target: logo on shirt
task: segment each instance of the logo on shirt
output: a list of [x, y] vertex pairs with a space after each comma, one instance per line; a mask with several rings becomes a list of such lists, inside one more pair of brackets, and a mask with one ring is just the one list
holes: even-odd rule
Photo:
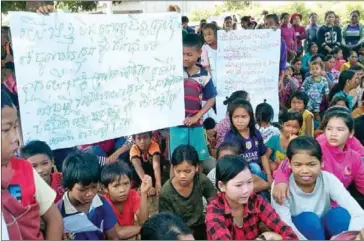
[[252, 147], [252, 145], [251, 141], [247, 141], [246, 144], [247, 151], [248, 149], [249, 151]]
[[9, 184], [8, 190], [10, 194], [14, 197], [20, 202], [21, 202], [22, 198], [22, 193], [20, 185], [16, 184], [11, 184], [10, 186]]

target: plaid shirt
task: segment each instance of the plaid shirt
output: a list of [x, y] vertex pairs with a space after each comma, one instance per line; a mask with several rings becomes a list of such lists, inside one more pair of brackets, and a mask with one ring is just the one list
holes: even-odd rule
[[205, 220], [208, 240], [254, 240], [258, 237], [260, 232], [259, 227], [259, 223], [262, 222], [274, 232], [280, 234], [284, 240], [297, 240], [298, 238], [290, 226], [286, 225], [280, 218], [278, 214], [274, 210], [261, 196], [254, 194], [249, 198], [248, 204], [244, 206], [244, 218], [243, 227], [240, 228], [233, 224], [233, 216], [225, 198], [225, 193], [220, 193], [207, 205], [207, 211]]

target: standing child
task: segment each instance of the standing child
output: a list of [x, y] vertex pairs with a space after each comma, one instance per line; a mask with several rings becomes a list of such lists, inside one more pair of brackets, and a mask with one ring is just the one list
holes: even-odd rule
[[[208, 71], [202, 67], [196, 65], [197, 60], [201, 54], [201, 40], [197, 34], [187, 34], [183, 41], [184, 75], [185, 110], [185, 115], [186, 119], [184, 121], [183, 126], [173, 127], [170, 128], [170, 153], [172, 153], [176, 147], [182, 144], [188, 144], [193, 146], [197, 150], [201, 164], [206, 160], [209, 160], [210, 158], [204, 131], [201, 120], [204, 114], [208, 112], [215, 104], [216, 90]], [[201, 103], [200, 99], [201, 95], [206, 102], [204, 106], [201, 109]]]
[[331, 90], [329, 94], [329, 101], [331, 101], [334, 97], [341, 96], [346, 98], [349, 104], [349, 109], [352, 110], [354, 106], [354, 96], [349, 95], [350, 91], [357, 88], [358, 84], [358, 80], [355, 72], [350, 70], [346, 70], [341, 73], [340, 73], [338, 85], [337, 83]]
[[[255, 124], [254, 115], [252, 107], [250, 103], [241, 99], [237, 99], [229, 105], [229, 114], [231, 122], [231, 131], [226, 134], [224, 141], [230, 141], [235, 142], [239, 145], [241, 150], [240, 154], [248, 161], [250, 169], [252, 170], [252, 173], [267, 181], [270, 185], [273, 182], [272, 177], [269, 165], [268, 153], [262, 137], [259, 131], [256, 129]], [[262, 171], [262, 166], [264, 171]]]
[[313, 136], [314, 132], [314, 120], [312, 112], [311, 112], [306, 109], [308, 104], [309, 98], [306, 93], [297, 91], [292, 95], [291, 104], [291, 109], [288, 110], [291, 112], [297, 112], [302, 114], [302, 118], [303, 120], [301, 128], [298, 135], [301, 136], [305, 135], [308, 136]]
[[21, 156], [32, 164], [33, 167], [37, 172], [43, 179], [57, 194], [54, 203], [56, 203], [62, 198], [65, 191], [62, 185], [62, 174], [53, 169], [55, 168], [54, 163], [54, 158], [53, 153], [49, 146], [45, 142], [36, 140], [30, 142], [24, 146], [21, 150]]
[[301, 91], [307, 93], [309, 100], [307, 107], [309, 111], [313, 112], [314, 115], [316, 120], [320, 122], [321, 118], [319, 114], [320, 110], [320, 106], [324, 97], [325, 96], [329, 94], [329, 85], [327, 79], [325, 79], [322, 75], [323, 67], [322, 69], [322, 64], [317, 62], [312, 62], [310, 68], [311, 76], [307, 77], [304, 81], [302, 86]]
[[119, 240], [116, 228], [117, 223], [117, 219], [108, 201], [104, 198], [98, 195], [101, 170], [97, 157], [93, 154], [77, 151], [66, 158], [63, 164], [63, 178], [62, 182], [67, 191], [64, 195], [62, 200], [58, 203], [58, 207], [63, 217], [65, 235], [67, 239], [76, 240]]
[[288, 145], [290, 141], [297, 137], [298, 134], [303, 122], [302, 115], [300, 112], [283, 112], [280, 117], [281, 133], [277, 135], [271, 137], [266, 144], [272, 154], [271, 160], [274, 161], [270, 163], [270, 168], [272, 172], [275, 171], [280, 164], [286, 157], [286, 152]]
[[215, 24], [209, 23], [203, 27], [203, 36], [205, 43], [202, 47], [201, 61], [201, 65], [206, 68], [209, 72], [210, 74], [215, 87], [217, 87], [216, 82], [216, 69], [217, 47], [217, 27]]
[[207, 200], [216, 195], [216, 189], [207, 177], [203, 174], [199, 174], [199, 163], [197, 151], [190, 145], [181, 145], [174, 150], [171, 161], [174, 176], [163, 185], [162, 191], [160, 196], [159, 209], [160, 212], [166, 211], [170, 211], [180, 216], [183, 220], [193, 231], [195, 239], [200, 240], [206, 240], [206, 227], [204, 222], [203, 205], [203, 196]]
[[137, 186], [139, 186], [145, 175], [151, 176], [153, 181], [153, 187], [149, 189], [148, 195], [150, 196], [159, 195], [161, 188], [161, 178], [162, 166], [160, 162], [160, 157], [161, 153], [159, 145], [152, 139], [152, 132], [147, 132], [134, 135], [134, 141], [135, 143], [130, 150], [130, 159], [133, 166], [137, 175], [135, 175]]
[[308, 47], [309, 51], [305, 53], [305, 55], [301, 58], [302, 64], [301, 70], [303, 75], [304, 77], [306, 73], [309, 72], [309, 68], [311, 59], [313, 56], [317, 55], [318, 51], [318, 47], [317, 43], [313, 42], [310, 42], [308, 45]]
[[[140, 197], [136, 190], [131, 189], [132, 172], [127, 164], [122, 162], [117, 162], [105, 166], [102, 171], [101, 176], [101, 183], [106, 194], [105, 197], [111, 206], [113, 211], [117, 218], [118, 225], [116, 227], [118, 238], [124, 240], [136, 237], [140, 232], [141, 226], [148, 218], [148, 192], [152, 185], [152, 178], [145, 174], [141, 184], [141, 193]], [[137, 220], [137, 225], [135, 225], [135, 217]]]
[[[18, 115], [17, 110], [10, 98], [2, 88], [1, 93], [1, 168], [2, 173], [1, 180], [1, 199], [2, 203], [1, 210], [4, 217], [10, 240], [62, 240], [63, 228], [62, 218], [54, 202], [56, 194], [46, 183], [32, 167], [30, 163], [22, 159], [17, 158], [13, 155], [18, 149], [19, 138], [18, 127]], [[44, 239], [40, 229], [41, 219], [45, 222], [46, 226], [45, 235]]]
[[345, 60], [343, 58], [343, 52], [341, 48], [339, 47], [334, 47], [332, 51], [332, 53], [335, 59], [335, 63], [333, 68], [338, 71], [340, 71], [341, 68], [344, 63], [345, 65]]
[[[248, 164], [242, 156], [226, 156], [217, 163], [216, 172], [216, 186], [220, 192], [207, 206], [206, 222], [207, 240], [295, 240], [297, 237], [293, 230], [281, 220], [279, 216], [270, 205], [270, 204], [261, 197], [253, 192], [254, 187], [252, 175]], [[261, 222], [273, 231], [261, 233], [258, 225]]]
[[266, 100], [264, 100], [264, 103], [260, 103], [256, 108], [255, 114], [255, 118], [257, 123], [256, 125], [256, 129], [258, 129], [262, 136], [265, 144], [272, 136], [277, 135], [280, 133], [279, 129], [271, 124], [271, 122], [273, 119], [274, 115], [274, 111], [271, 105], [267, 103], [266, 104]]
[[[291, 226], [298, 236], [300, 240], [322, 240], [329, 239], [333, 236], [349, 230], [361, 230], [364, 226], [364, 211], [346, 189], [337, 177], [330, 173], [325, 171], [321, 171], [322, 164], [322, 152], [319, 144], [313, 137], [298, 137], [289, 144], [287, 152], [289, 163], [292, 173], [289, 178], [289, 189], [290, 195], [283, 205], [279, 205], [272, 197], [272, 206], [286, 223]], [[341, 207], [332, 208], [330, 202], [334, 201]]]

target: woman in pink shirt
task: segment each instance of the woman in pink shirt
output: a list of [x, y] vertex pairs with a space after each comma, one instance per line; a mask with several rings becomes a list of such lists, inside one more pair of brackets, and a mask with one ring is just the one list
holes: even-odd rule
[[290, 22], [295, 31], [296, 40], [297, 46], [297, 51], [301, 53], [303, 53], [303, 48], [302, 41], [306, 39], [307, 37], [306, 31], [304, 26], [300, 25], [300, 23], [302, 20], [302, 15], [298, 13], [293, 13], [290, 18]]
[[[231, 130], [231, 124], [230, 119], [228, 114], [215, 126], [216, 138], [216, 149], [223, 143], [225, 135]], [[232, 93], [230, 97], [226, 97], [226, 100], [222, 103], [227, 106], [231, 103], [236, 99], [240, 98], [246, 100], [246, 101], [250, 101], [250, 99], [249, 95], [246, 91], [242, 90], [240, 91], [236, 91]]]
[[[323, 155], [323, 170], [333, 173], [344, 185], [347, 189], [354, 181], [357, 190], [364, 196], [364, 166], [361, 155], [350, 147], [355, 146], [357, 150], [363, 152], [364, 147], [359, 142], [361, 149], [357, 143], [354, 146], [352, 142], [349, 146], [348, 141], [354, 142], [352, 137], [354, 125], [354, 121], [349, 111], [342, 107], [335, 106], [335, 107], [330, 108], [324, 117], [323, 124], [325, 130], [324, 137], [318, 137], [317, 139], [322, 149]], [[274, 178], [276, 184], [273, 193], [274, 198], [278, 203], [282, 204], [288, 194], [288, 179], [291, 172], [287, 161], [286, 159], [274, 173]]]
[[295, 29], [292, 26], [289, 22], [290, 15], [287, 13], [282, 13], [280, 18], [281, 22], [281, 36], [285, 42], [287, 47], [287, 52], [288, 62], [293, 59], [296, 55], [297, 46]]

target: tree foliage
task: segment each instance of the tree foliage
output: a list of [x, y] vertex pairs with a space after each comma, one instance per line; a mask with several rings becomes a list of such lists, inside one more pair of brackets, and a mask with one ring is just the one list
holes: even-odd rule
[[97, 8], [98, 1], [57, 1], [56, 6], [56, 8], [63, 8], [67, 7], [70, 12], [89, 11], [96, 10]]
[[1, 1], [1, 9], [2, 13], [7, 13], [9, 11], [24, 11], [26, 8], [26, 1]]

